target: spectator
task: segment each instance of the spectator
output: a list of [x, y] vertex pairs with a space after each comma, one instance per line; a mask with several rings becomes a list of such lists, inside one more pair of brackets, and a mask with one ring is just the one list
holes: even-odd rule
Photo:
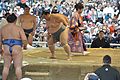
[[99, 68], [95, 71], [95, 75], [96, 74], [99, 76], [100, 80], [120, 80], [120, 73], [114, 68], [110, 66], [111, 62], [111, 57], [109, 55], [105, 55], [103, 58], [103, 66]]
[[[116, 39], [117, 43], [120, 44], [120, 33], [118, 33]], [[119, 30], [119, 32], [120, 32], [120, 31]]]
[[87, 73], [87, 74], [84, 79], [85, 80], [100, 80], [98, 76], [94, 73]]
[[104, 31], [100, 31], [97, 38], [93, 40], [92, 45], [91, 43], [91, 48], [110, 48], [110, 44], [104, 36]]

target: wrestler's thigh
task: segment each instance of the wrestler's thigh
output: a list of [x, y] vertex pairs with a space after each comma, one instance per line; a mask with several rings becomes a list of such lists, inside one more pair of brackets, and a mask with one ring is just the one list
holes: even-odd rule
[[12, 51], [13, 49], [12, 55], [14, 63], [14, 66], [17, 67], [21, 67], [22, 65], [23, 56], [22, 55], [22, 50], [21, 46], [13, 46]]
[[48, 35], [48, 45], [53, 45], [55, 43], [51, 34], [49, 37]]
[[65, 44], [68, 43], [68, 28], [67, 28], [61, 33], [60, 38], [60, 42]]
[[3, 53], [4, 65], [6, 67], [10, 67], [12, 58], [9, 51], [9, 47], [6, 45], [4, 45], [3, 48], [4, 52]]

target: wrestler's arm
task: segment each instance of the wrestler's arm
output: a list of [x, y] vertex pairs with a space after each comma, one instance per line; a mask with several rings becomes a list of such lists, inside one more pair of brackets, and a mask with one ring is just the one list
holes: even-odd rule
[[28, 35], [30, 36], [34, 36], [36, 28], [36, 17], [34, 16], [32, 16], [33, 20], [33, 31]]
[[27, 39], [24, 32], [22, 28], [20, 26], [20, 36], [23, 43], [23, 45], [27, 45], [28, 44]]
[[16, 25], [20, 27], [21, 27], [21, 16], [23, 15], [21, 15], [17, 18]]
[[60, 16], [56, 15], [55, 14], [55, 18], [60, 22], [63, 22], [64, 25], [67, 26], [69, 25], [69, 21], [68, 21], [67, 17], [66, 17], [63, 15], [58, 15]]
[[33, 22], [33, 34], [31, 35], [34, 35], [36, 28], [36, 17], [34, 15], [33, 19], [34, 17]]
[[69, 23], [69, 21], [68, 17], [64, 16], [67, 23]]

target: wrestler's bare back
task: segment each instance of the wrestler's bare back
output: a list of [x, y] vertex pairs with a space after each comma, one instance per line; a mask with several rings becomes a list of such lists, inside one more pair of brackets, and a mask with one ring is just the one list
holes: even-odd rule
[[24, 32], [23, 29], [13, 24], [9, 24], [5, 25], [1, 30], [2, 30], [2, 38], [5, 39], [13, 39], [22, 40], [20, 39], [25, 40], [26, 40], [26, 37]]
[[[13, 24], [9, 24], [9, 23], [6, 25], [2, 28], [1, 27], [1, 31], [2, 39], [6, 40], [4, 39], [15, 39], [24, 41], [27, 40], [24, 32], [23, 29]], [[22, 49], [21, 46], [16, 45], [12, 47], [16, 49], [13, 50], [17, 50], [14, 52], [19, 53], [20, 53]], [[6, 45], [3, 46], [4, 52], [6, 54], [10, 53], [9, 52], [9, 47]]]
[[[7, 45], [0, 45], [0, 47], [3, 47], [3, 52], [4, 66], [2, 76], [2, 80], [6, 80], [7, 76], [8, 72], [9, 74], [9, 69], [12, 61], [13, 61], [15, 69], [15, 71], [17, 74], [16, 73], [18, 80], [20, 80], [21, 77], [22, 79], [22, 69], [21, 71], [22, 63], [22, 58], [23, 60], [22, 53], [22, 49], [21, 45], [15, 45], [11, 46]], [[13, 40], [15, 39], [25, 41], [27, 40], [24, 32], [22, 28], [15, 25], [17, 24], [14, 23], [8, 23], [7, 25], [3, 26], [0, 30], [0, 44], [6, 39], [10, 40], [8, 39], [13, 39]], [[12, 50], [12, 54], [10, 51], [10, 46]]]
[[28, 14], [22, 14], [21, 16], [20, 14], [19, 20], [21, 21], [19, 21], [22, 28], [25, 29], [29, 29], [33, 28], [35, 23], [36, 23], [36, 17], [32, 15]]

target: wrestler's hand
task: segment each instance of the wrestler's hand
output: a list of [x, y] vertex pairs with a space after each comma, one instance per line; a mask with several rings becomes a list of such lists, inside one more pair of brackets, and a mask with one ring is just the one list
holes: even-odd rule
[[71, 26], [68, 25], [65, 27], [69, 28]]
[[81, 30], [78, 29], [75, 31], [79, 32]]
[[52, 36], [49, 32], [47, 35], [47, 39], [49, 40]]
[[30, 35], [34, 36], [35, 32], [34, 31], [30, 33]]

